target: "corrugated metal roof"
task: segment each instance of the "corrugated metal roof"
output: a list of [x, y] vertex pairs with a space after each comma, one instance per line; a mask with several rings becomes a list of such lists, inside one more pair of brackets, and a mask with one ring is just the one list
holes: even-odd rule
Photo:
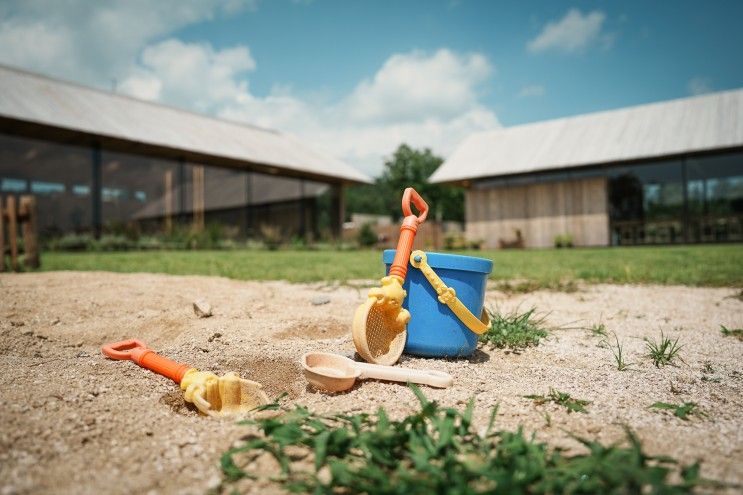
[[503, 175], [658, 157], [693, 152], [743, 146], [743, 89], [739, 89], [693, 97], [517, 126], [474, 134], [465, 140], [430, 178], [431, 182], [448, 182]]
[[324, 155], [303, 144], [293, 136], [276, 131], [208, 117], [161, 105], [53, 79], [0, 65], [0, 116], [13, 119], [139, 143], [264, 165], [304, 173], [355, 182], [371, 182], [370, 178], [342, 161]]

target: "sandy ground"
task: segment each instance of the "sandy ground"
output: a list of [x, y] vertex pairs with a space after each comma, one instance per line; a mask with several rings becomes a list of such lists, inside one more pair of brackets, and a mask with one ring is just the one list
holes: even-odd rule
[[[398, 416], [415, 409], [415, 396], [403, 385], [365, 381], [346, 394], [327, 395], [309, 389], [298, 367], [298, 357], [309, 349], [354, 355], [349, 330], [353, 310], [363, 299], [366, 290], [345, 286], [321, 284], [256, 283], [204, 277], [177, 277], [161, 275], [57, 272], [0, 276], [0, 425], [0, 493], [200, 493], [220, 485], [219, 456], [245, 432], [231, 420], [206, 419], [185, 405], [174, 383], [130, 363], [106, 360], [99, 351], [101, 344], [137, 336], [168, 357], [219, 373], [232, 370], [263, 384], [270, 397], [286, 391], [291, 400], [321, 411], [372, 411], [382, 404]], [[431, 360], [403, 358], [404, 366], [444, 369], [455, 377], [455, 386], [447, 390], [424, 389], [429, 397], [460, 408], [473, 395], [477, 401], [476, 421], [486, 423], [490, 407], [500, 403], [499, 426], [510, 429], [521, 425], [554, 445], [576, 447], [567, 432], [611, 442], [622, 438], [625, 424], [636, 430], [651, 454], [668, 454], [688, 463], [701, 459], [705, 476], [740, 484], [743, 479], [743, 342], [720, 335], [720, 324], [735, 328], [743, 327], [743, 304], [732, 289], [603, 285], [585, 287], [574, 293], [539, 292], [511, 296], [490, 290], [487, 303], [505, 311], [535, 306], [556, 329], [545, 343], [519, 354], [481, 348], [470, 360]], [[658, 337], [660, 330], [681, 339], [684, 364], [656, 369], [645, 355], [643, 337]], [[620, 372], [613, 367], [611, 355], [585, 327], [601, 320], [618, 335], [635, 370]], [[537, 406], [523, 395], [548, 392], [550, 386], [591, 402], [588, 414], [569, 414], [557, 405]], [[686, 421], [647, 408], [655, 401], [698, 403], [709, 416]], [[214, 306], [214, 317], [199, 320], [191, 309], [192, 300], [203, 296]], [[325, 294], [331, 302], [316, 306], [311, 300]]]

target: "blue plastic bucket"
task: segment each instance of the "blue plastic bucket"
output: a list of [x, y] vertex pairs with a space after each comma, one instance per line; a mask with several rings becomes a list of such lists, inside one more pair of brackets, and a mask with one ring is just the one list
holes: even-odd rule
[[[446, 305], [439, 302], [435, 291], [421, 271], [408, 264], [407, 276], [403, 287], [408, 292], [403, 307], [410, 311], [411, 319], [407, 328], [407, 338], [404, 353], [428, 357], [461, 357], [471, 355], [476, 348], [478, 335], [468, 329], [456, 315]], [[493, 265], [491, 260], [467, 256], [438, 253], [426, 253], [428, 263], [448, 287], [453, 287], [459, 300], [478, 318], [483, 308], [487, 279]], [[383, 259], [388, 273], [393, 261], [395, 250], [384, 250]]]

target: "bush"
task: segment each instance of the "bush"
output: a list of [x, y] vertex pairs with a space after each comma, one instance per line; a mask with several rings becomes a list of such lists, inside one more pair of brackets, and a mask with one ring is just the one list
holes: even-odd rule
[[101, 251], [124, 251], [132, 249], [136, 247], [137, 243], [128, 239], [124, 236], [118, 235], [103, 235], [94, 245], [95, 249]]
[[375, 232], [371, 223], [364, 223], [358, 233], [358, 242], [360, 246], [365, 247], [370, 247], [375, 245], [377, 241], [377, 235]]
[[283, 240], [281, 230], [278, 226], [274, 226], [263, 224], [260, 227], [261, 236], [266, 247], [270, 250], [277, 250], [281, 245]]
[[463, 250], [467, 249], [478, 250], [482, 250], [484, 246], [484, 240], [480, 239], [468, 239], [461, 234], [447, 234], [444, 239], [444, 250]]
[[47, 249], [54, 251], [83, 251], [90, 250], [93, 248], [95, 241], [91, 235], [85, 234], [67, 234], [58, 238], [50, 240], [47, 244]]
[[466, 240], [463, 235], [459, 234], [447, 234], [444, 240], [444, 248], [447, 250], [461, 250], [466, 248]]
[[554, 246], [557, 248], [571, 248], [574, 246], [573, 242], [573, 238], [571, 234], [568, 233], [564, 234], [560, 234], [554, 237]]

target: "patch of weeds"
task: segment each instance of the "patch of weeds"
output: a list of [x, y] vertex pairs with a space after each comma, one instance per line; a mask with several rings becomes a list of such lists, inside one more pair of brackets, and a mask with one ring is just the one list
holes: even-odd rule
[[648, 355], [652, 360], [655, 366], [659, 367], [671, 364], [677, 358], [683, 361], [678, 354], [683, 346], [678, 344], [678, 336], [674, 341], [664, 335], [662, 331], [660, 341], [651, 341], [647, 338], [645, 339], [646, 347], [648, 350]]
[[585, 400], [573, 398], [570, 394], [558, 391], [551, 388], [548, 395], [527, 395], [523, 397], [534, 400], [537, 405], [540, 405], [549, 402], [557, 404], [566, 408], [569, 413], [574, 412], [580, 412], [585, 413], [588, 411], [584, 408], [591, 402]]
[[569, 293], [574, 293], [578, 291], [579, 287], [576, 281], [572, 279], [562, 280], [549, 282], [533, 280], [510, 280], [498, 281], [495, 285], [495, 289], [508, 294], [524, 294], [534, 292], [540, 290], [546, 290]]
[[594, 337], [607, 337], [608, 335], [607, 331], [606, 326], [603, 322], [598, 322], [600, 323], [595, 323], [588, 328], [588, 329]]
[[720, 325], [722, 335], [726, 337], [734, 337], [738, 339], [739, 340], [743, 341], [743, 329], [729, 329], [723, 325]]
[[495, 289], [508, 294], [521, 294], [530, 293], [547, 287], [542, 283], [532, 280], [512, 281], [506, 280], [504, 281], [500, 281], [495, 284]]
[[489, 311], [491, 323], [490, 328], [480, 336], [480, 341], [495, 348], [508, 348], [516, 350], [538, 345], [541, 339], [547, 337], [548, 333], [545, 324], [545, 317], [536, 317], [535, 312], [535, 307], [523, 313], [516, 311], [507, 314]]
[[[637, 436], [627, 428], [625, 441], [608, 445], [578, 437], [573, 437], [586, 447], [584, 454], [568, 455], [561, 449], [553, 449], [519, 429], [515, 431], [497, 430], [494, 425], [498, 407], [492, 409], [488, 426], [482, 431], [473, 424], [474, 402], [470, 401], [463, 412], [453, 408], [444, 408], [426, 398], [417, 387], [411, 386], [420, 403], [420, 410], [399, 420], [391, 420], [383, 407], [374, 414], [342, 414], [318, 415], [299, 405], [277, 417], [243, 421], [256, 432], [243, 437], [244, 444], [222, 454], [221, 465], [225, 477], [220, 490], [240, 489], [234, 483], [244, 477], [272, 482], [293, 493], [329, 494], [418, 495], [437, 493], [576, 493], [692, 493], [696, 487], [720, 485], [701, 477], [699, 464], [683, 465], [668, 456], [652, 456], [645, 453]], [[273, 473], [256, 460], [264, 456], [275, 459], [277, 465]]]
[[675, 416], [683, 420], [688, 420], [688, 416], [694, 415], [697, 416], [707, 416], [707, 414], [700, 410], [697, 404], [693, 402], [686, 402], [682, 404], [674, 404], [662, 402], [656, 402], [649, 407], [662, 410], [671, 410]]
[[612, 345], [609, 341], [605, 339], [601, 341], [604, 345], [610, 349], [613, 355], [616, 367], [618, 371], [622, 371], [629, 370], [632, 363], [628, 363], [625, 358], [623, 351], [623, 346], [619, 341], [616, 333], [614, 333], [615, 345]]

